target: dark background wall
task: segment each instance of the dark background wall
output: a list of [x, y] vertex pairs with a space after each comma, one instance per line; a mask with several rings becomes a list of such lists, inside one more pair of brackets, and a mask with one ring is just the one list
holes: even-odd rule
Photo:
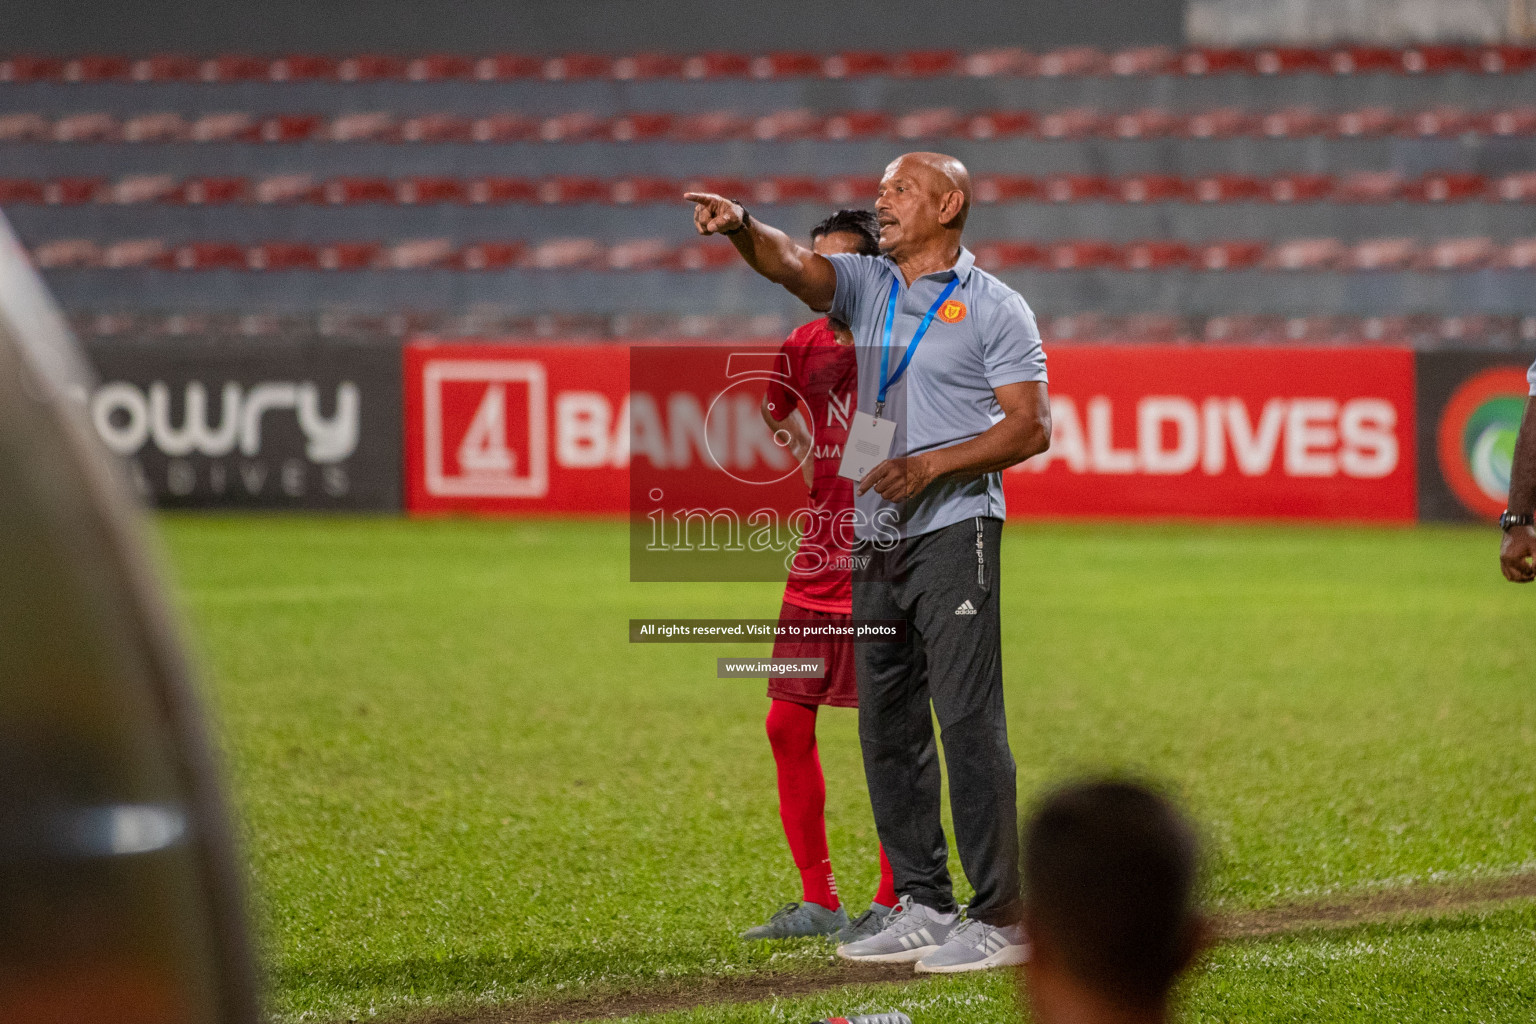
[[1184, 0], [874, 0], [780, 0], [770, 3], [729, 0], [568, 0], [556, 3], [528, 3], [505, 0], [244, 0], [218, 3], [193, 0], [10, 0], [4, 6], [0, 51], [44, 53], [255, 52], [426, 52], [693, 51], [715, 48], [752, 52], [775, 49], [937, 48], [1021, 45], [1037, 49], [1088, 42], [1103, 46], [1181, 42]]

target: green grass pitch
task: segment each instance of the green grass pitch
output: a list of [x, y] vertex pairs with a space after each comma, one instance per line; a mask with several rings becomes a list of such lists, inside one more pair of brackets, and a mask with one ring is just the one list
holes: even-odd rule
[[[764, 645], [628, 645], [630, 616], [773, 616], [781, 589], [769, 584], [629, 584], [621, 524], [242, 517], [162, 518], [176, 591], [204, 667], [244, 838], [276, 1020], [338, 1021], [567, 994], [674, 986], [702, 976], [826, 970], [829, 947], [810, 943], [746, 947], [735, 936], [798, 892], [777, 818], [762, 682], [715, 680], [715, 656], [765, 653]], [[1509, 873], [1536, 865], [1536, 591], [1504, 583], [1495, 566], [1496, 535], [1485, 529], [1341, 529], [1305, 527], [1019, 523], [1005, 531], [1003, 582], [1007, 701], [1023, 796], [1073, 772], [1123, 768], [1164, 780], [1198, 816], [1210, 838], [1209, 901], [1222, 910], [1366, 888]], [[1536, 1016], [1536, 909], [1517, 904], [1421, 922], [1235, 943], [1216, 951], [1188, 986], [1188, 1018], [1200, 1021], [1529, 1020]], [[918, 1024], [1013, 1020], [1007, 977], [969, 977], [894, 989], [846, 990], [794, 1001], [714, 1007], [674, 1016], [693, 1022], [791, 1020], [865, 1008], [908, 1007]], [[859, 911], [876, 883], [875, 845], [851, 711], [824, 711], [820, 733], [833, 861], [846, 902]]]

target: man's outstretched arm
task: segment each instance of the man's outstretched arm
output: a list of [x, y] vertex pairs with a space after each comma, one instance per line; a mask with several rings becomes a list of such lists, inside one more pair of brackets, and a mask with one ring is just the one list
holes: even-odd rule
[[787, 234], [752, 217], [743, 225], [744, 208], [737, 202], [718, 195], [706, 193], [686, 193], [684, 198], [694, 203], [694, 222], [699, 235], [722, 234], [730, 240], [747, 263], [762, 276], [784, 287], [813, 310], [822, 313], [831, 307], [836, 288], [836, 272], [829, 260], [794, 242]]

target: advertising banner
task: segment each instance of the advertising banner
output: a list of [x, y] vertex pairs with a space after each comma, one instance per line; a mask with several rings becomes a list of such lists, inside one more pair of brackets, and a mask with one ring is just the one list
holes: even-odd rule
[[160, 507], [337, 510], [398, 510], [401, 506], [401, 422], [399, 352], [395, 347], [360, 344], [248, 343], [217, 345], [192, 340], [145, 343], [104, 342], [86, 347], [100, 379], [88, 401], [91, 418], [106, 447], [126, 459], [132, 476], [145, 498]]
[[1506, 505], [1514, 445], [1528, 396], [1527, 370], [1536, 352], [1517, 353], [1463, 352], [1424, 352], [1417, 355], [1419, 474], [1421, 479], [1419, 513], [1422, 520], [1496, 520]]
[[[1063, 346], [1050, 350], [1053, 448], [1004, 476], [1009, 515], [1194, 516], [1410, 521], [1416, 509], [1414, 357], [1408, 350], [1150, 346]], [[624, 513], [657, 491], [688, 504], [751, 487], [755, 503], [782, 513], [803, 505], [805, 489], [756, 416], [762, 388], [743, 346], [633, 346], [617, 345], [528, 346], [423, 342], [406, 347], [407, 507], [414, 513]], [[633, 455], [643, 487], [637, 498], [628, 470]], [[642, 398], [631, 401], [631, 372]]]

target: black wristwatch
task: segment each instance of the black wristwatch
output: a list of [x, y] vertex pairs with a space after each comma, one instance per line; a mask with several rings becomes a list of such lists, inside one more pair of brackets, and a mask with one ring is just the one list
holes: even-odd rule
[[1536, 518], [1532, 513], [1518, 514], [1513, 514], [1506, 509], [1501, 515], [1499, 522], [1501, 530], [1505, 532], [1517, 527], [1532, 525]]
[[719, 233], [727, 236], [737, 234], [748, 227], [752, 218], [746, 207], [738, 201], [732, 200], [742, 211], [741, 224], [736, 228], [729, 231], [724, 231]]

